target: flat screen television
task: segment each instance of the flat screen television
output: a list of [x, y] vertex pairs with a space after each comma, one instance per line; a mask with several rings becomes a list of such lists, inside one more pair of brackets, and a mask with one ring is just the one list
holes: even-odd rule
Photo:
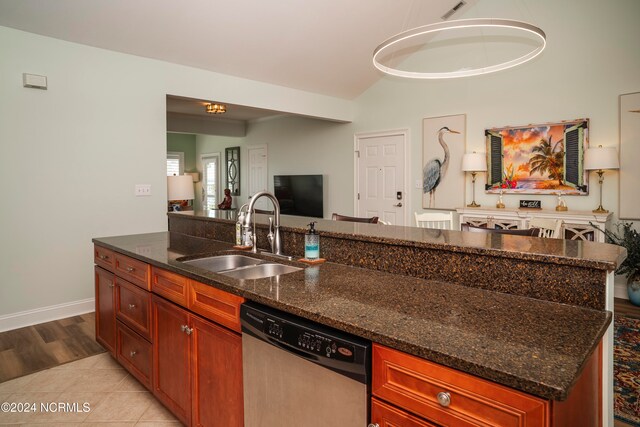
[[274, 193], [280, 205], [281, 214], [323, 218], [323, 175], [274, 175]]

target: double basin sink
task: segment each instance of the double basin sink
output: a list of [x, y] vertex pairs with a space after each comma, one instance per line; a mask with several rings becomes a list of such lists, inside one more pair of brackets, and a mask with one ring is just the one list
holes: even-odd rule
[[237, 279], [245, 280], [250, 279], [258, 279], [276, 276], [302, 270], [302, 268], [283, 264], [266, 261], [262, 259], [236, 254], [230, 254], [226, 255], [219, 255], [187, 260], [179, 260], [180, 262], [208, 271], [213, 272]]

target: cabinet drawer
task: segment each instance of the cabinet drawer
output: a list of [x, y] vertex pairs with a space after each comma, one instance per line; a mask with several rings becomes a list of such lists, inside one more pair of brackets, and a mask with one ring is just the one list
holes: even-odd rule
[[222, 325], [237, 332], [241, 332], [240, 319], [240, 305], [244, 302], [244, 298], [220, 290], [208, 285], [191, 280], [188, 308], [210, 320]]
[[[375, 344], [373, 348], [372, 385], [372, 393], [376, 396], [442, 426], [474, 426], [478, 425], [491, 426], [544, 426], [549, 413], [549, 402], [507, 387], [391, 349]], [[439, 403], [438, 393], [447, 393], [440, 396], [451, 401], [447, 407]]]
[[114, 252], [111, 250], [100, 246], [94, 245], [94, 263], [112, 272], [114, 268]]
[[371, 424], [381, 427], [437, 427], [437, 426], [414, 416], [393, 406], [387, 404], [372, 397], [371, 402]]
[[156, 267], [152, 267], [152, 273], [151, 288], [153, 292], [170, 300], [186, 308], [188, 304], [189, 283], [189, 279], [185, 277]]
[[121, 322], [117, 321], [117, 358], [120, 363], [149, 390], [151, 390], [152, 384], [152, 379], [151, 375], [152, 371], [152, 345]]
[[148, 340], [151, 340], [151, 330], [152, 324], [151, 313], [151, 293], [140, 288], [120, 278], [116, 277], [116, 317]]
[[115, 273], [119, 276], [140, 287], [147, 290], [150, 290], [150, 266], [143, 262], [121, 254], [115, 253]]

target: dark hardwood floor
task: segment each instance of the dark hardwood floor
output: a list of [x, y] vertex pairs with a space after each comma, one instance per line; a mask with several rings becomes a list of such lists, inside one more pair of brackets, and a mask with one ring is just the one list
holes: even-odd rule
[[640, 318], [640, 307], [634, 305], [626, 299], [615, 298], [614, 309], [614, 313], [617, 314], [635, 318]]
[[105, 351], [95, 340], [95, 316], [93, 312], [86, 314], [17, 329], [0, 333], [0, 382], [32, 373], [103, 352]]

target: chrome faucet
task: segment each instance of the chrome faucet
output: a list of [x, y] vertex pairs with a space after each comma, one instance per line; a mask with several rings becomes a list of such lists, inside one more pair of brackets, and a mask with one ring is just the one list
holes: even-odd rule
[[[251, 231], [252, 219], [253, 221], [255, 230], [255, 221], [251, 216], [255, 214], [254, 205], [258, 199], [264, 196], [272, 201], [274, 208], [274, 218], [269, 218], [269, 231], [268, 238], [271, 248], [272, 253], [278, 255], [282, 255], [281, 241], [279, 229], [280, 229], [280, 205], [274, 194], [264, 191], [255, 194], [251, 199], [248, 206], [248, 211], [244, 221], [243, 228], [247, 231]], [[252, 241], [253, 247], [252, 252], [257, 252], [257, 237], [254, 232], [252, 236]]]

